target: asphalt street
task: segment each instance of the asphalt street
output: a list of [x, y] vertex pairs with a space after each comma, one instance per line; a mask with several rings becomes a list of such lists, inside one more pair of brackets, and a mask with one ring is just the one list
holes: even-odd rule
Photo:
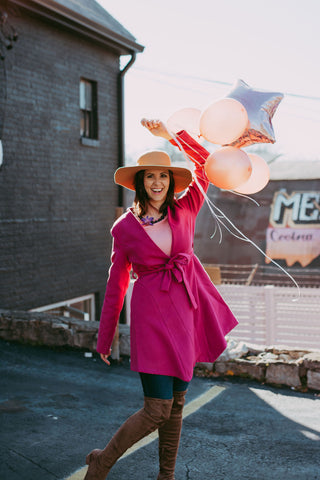
[[[0, 480], [74, 480], [84, 478], [85, 455], [93, 448], [101, 448], [125, 419], [142, 406], [143, 398], [138, 375], [130, 370], [128, 361], [107, 367], [98, 356], [86, 357], [84, 352], [18, 345], [0, 341], [0, 370], [1, 376], [0, 409], [1, 431]], [[236, 379], [225, 381], [221, 379], [193, 378], [188, 392], [186, 413], [176, 471], [176, 480], [320, 480], [320, 397], [311, 393], [299, 393], [289, 389], [278, 389], [248, 381]], [[157, 441], [154, 440], [117, 462], [107, 480], [155, 480], [157, 476]]]

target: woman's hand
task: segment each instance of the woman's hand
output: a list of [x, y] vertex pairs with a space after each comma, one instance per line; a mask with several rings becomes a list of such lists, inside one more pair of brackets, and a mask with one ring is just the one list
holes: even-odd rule
[[110, 366], [110, 360], [109, 362], [108, 358], [111, 354], [111, 350], [110, 348], [107, 354], [100, 354], [101, 359], [108, 365]]
[[165, 125], [162, 121], [157, 119], [153, 119], [149, 120], [145, 118], [141, 119], [141, 124], [150, 131], [153, 135], [158, 136], [159, 136], [168, 140], [171, 140], [172, 138]]

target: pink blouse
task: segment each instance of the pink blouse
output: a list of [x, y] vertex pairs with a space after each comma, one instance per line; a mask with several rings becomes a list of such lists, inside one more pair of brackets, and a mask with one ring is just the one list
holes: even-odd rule
[[147, 233], [153, 241], [167, 256], [171, 256], [172, 238], [172, 232], [168, 220], [167, 216], [165, 219], [153, 225], [148, 225], [143, 227]]

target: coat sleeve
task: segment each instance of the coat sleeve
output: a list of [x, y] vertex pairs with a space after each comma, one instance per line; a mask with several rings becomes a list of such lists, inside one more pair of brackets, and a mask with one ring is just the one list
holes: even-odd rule
[[209, 184], [209, 182], [204, 169], [205, 162], [210, 153], [195, 140], [185, 131], [181, 131], [176, 134], [176, 140], [171, 140], [170, 143], [179, 147], [179, 149], [184, 151], [188, 158], [195, 164], [194, 177], [192, 182], [184, 194], [178, 200], [180, 206], [186, 206], [196, 214], [198, 213], [204, 201], [204, 197], [202, 191], [207, 192]]
[[111, 258], [111, 266], [109, 270], [109, 274], [107, 283], [105, 296], [100, 319], [97, 346], [97, 351], [104, 354], [108, 352], [111, 346], [117, 325], [120, 313], [123, 306], [125, 295], [129, 286], [131, 265], [123, 248], [117, 236], [113, 234], [113, 244]]

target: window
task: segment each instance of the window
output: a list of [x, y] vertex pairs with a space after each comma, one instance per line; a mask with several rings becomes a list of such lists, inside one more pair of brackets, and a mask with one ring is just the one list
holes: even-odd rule
[[87, 80], [82, 78], [80, 81], [80, 87], [79, 91], [81, 116], [80, 123], [80, 137], [86, 139], [98, 140], [98, 126], [97, 103], [97, 82]]

